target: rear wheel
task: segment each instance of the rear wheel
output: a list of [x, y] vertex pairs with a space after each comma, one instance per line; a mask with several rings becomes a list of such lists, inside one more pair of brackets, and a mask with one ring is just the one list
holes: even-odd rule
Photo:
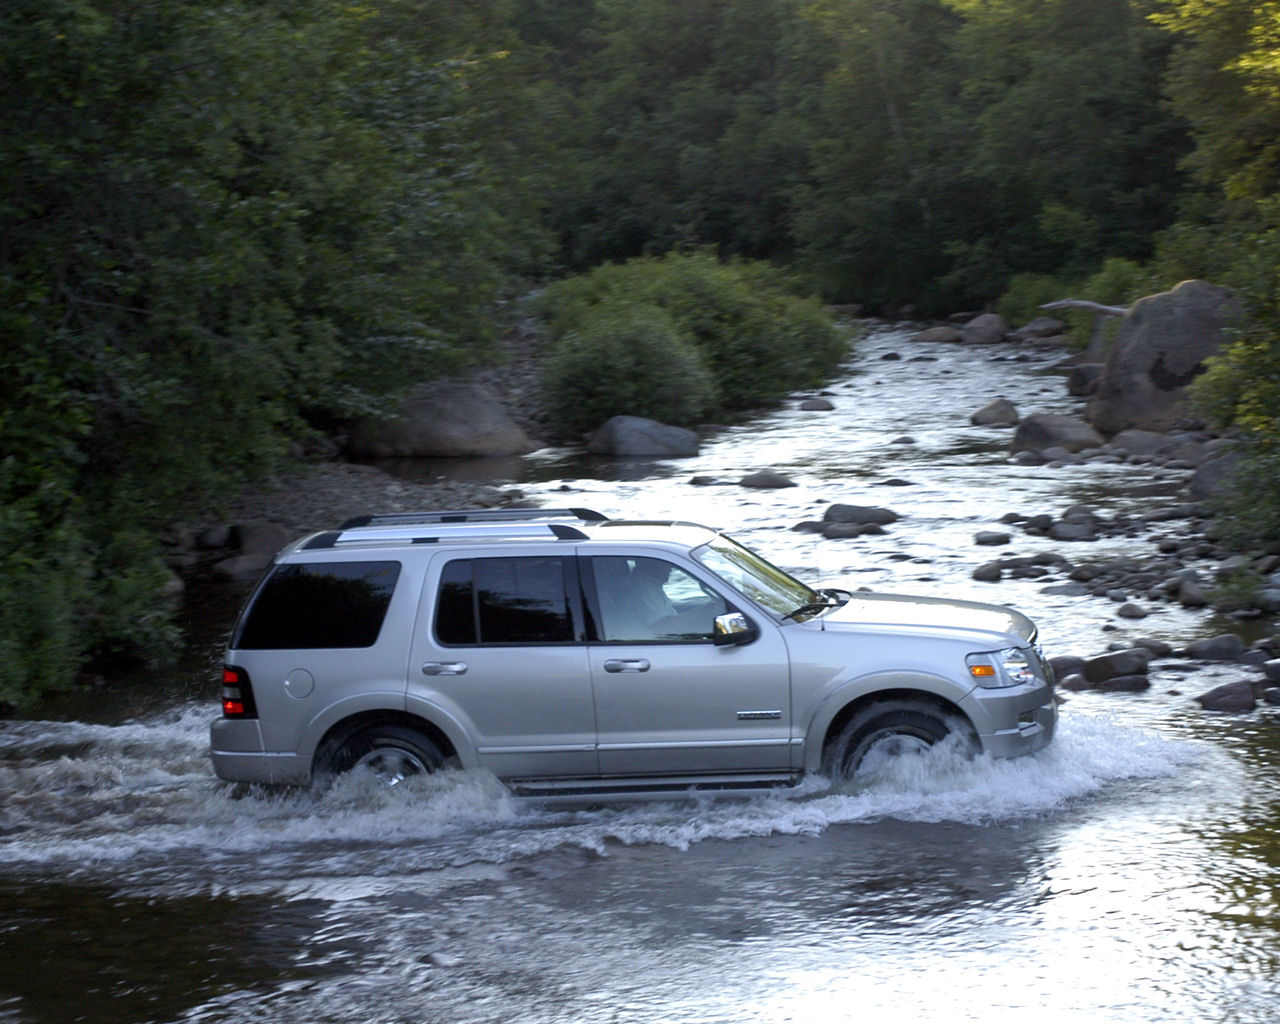
[[887, 701], [868, 706], [855, 714], [829, 744], [824, 756], [824, 774], [836, 781], [852, 778], [860, 769], [872, 767], [890, 758], [920, 756], [953, 732], [953, 727], [937, 709], [927, 704], [913, 701]]
[[364, 727], [344, 740], [331, 755], [323, 760], [326, 773], [334, 775], [352, 771], [368, 771], [381, 783], [389, 787], [395, 786], [409, 778], [432, 773], [442, 767], [445, 760], [439, 749], [431, 740], [409, 727], [388, 724]]

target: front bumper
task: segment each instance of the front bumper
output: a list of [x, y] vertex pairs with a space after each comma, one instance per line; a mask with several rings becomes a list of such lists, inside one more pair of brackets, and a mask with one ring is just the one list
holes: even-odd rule
[[977, 730], [984, 752], [994, 757], [1006, 758], [1032, 753], [1050, 744], [1056, 730], [1058, 714], [1053, 687], [1043, 682], [1022, 687], [985, 690], [978, 687], [966, 699], [962, 706]]
[[211, 753], [214, 771], [218, 778], [228, 781], [280, 785], [304, 785], [311, 781], [311, 759], [289, 752], [277, 753], [265, 751], [258, 720], [218, 718], [212, 723], [210, 729]]

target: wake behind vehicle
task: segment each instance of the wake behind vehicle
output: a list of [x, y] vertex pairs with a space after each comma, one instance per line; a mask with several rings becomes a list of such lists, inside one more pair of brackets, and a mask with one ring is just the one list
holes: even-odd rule
[[871, 758], [920, 752], [951, 736], [997, 758], [1032, 753], [1050, 742], [1057, 722], [1052, 677], [1030, 620], [1012, 609], [980, 603], [813, 589], [715, 529], [688, 523], [609, 520], [587, 509], [446, 511], [364, 517], [299, 540], [280, 551], [243, 610], [226, 654], [221, 715], [210, 728], [214, 769], [226, 781], [297, 785], [351, 770], [370, 770], [388, 784], [448, 766], [490, 770], [516, 792], [537, 795], [647, 795], [695, 790], [751, 791], [795, 784], [807, 773], [846, 778]]

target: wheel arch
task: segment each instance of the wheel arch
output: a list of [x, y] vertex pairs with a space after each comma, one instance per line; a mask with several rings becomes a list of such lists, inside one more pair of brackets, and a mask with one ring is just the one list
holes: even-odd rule
[[971, 719], [956, 702], [940, 692], [932, 680], [910, 679], [899, 679], [885, 686], [869, 689], [862, 685], [857, 687], [857, 693], [851, 693], [849, 686], [831, 695], [811, 722], [805, 746], [805, 772], [819, 774], [827, 747], [841, 732], [853, 717], [872, 705], [891, 702], [912, 702], [936, 711], [941, 717], [958, 719], [967, 725], [976, 738], [977, 731]]

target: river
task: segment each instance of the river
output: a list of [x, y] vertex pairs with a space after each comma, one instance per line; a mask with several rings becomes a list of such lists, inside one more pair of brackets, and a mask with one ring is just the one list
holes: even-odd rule
[[[0, 1024], [222, 1022], [385, 1024], [551, 1022], [1011, 1021], [1038, 1020], [1272, 1022], [1280, 1005], [1280, 725], [1275, 708], [1238, 716], [1205, 714], [1190, 698], [1245, 670], [1160, 661], [1144, 694], [1064, 694], [1059, 736], [1046, 751], [1017, 761], [959, 760], [945, 750], [852, 790], [810, 788], [793, 797], [558, 808], [516, 799], [486, 775], [448, 772], [384, 791], [347, 778], [322, 796], [296, 792], [247, 795], [214, 779], [206, 756], [220, 644], [235, 610], [225, 597], [192, 599], [201, 628], [181, 671], [70, 705], [56, 719], [0, 721]], [[1000, 394], [1027, 412], [1075, 412], [1049, 350], [910, 345], [903, 330], [873, 331], [830, 392], [834, 412], [779, 411], [719, 434], [692, 460], [618, 465], [550, 449], [522, 461], [517, 485], [544, 504], [595, 506], [608, 515], [685, 518], [721, 526], [813, 583], [988, 599], [1012, 604], [1038, 620], [1046, 653], [1091, 655], [1141, 635], [1180, 644], [1233, 627], [1204, 613], [1159, 608], [1139, 622], [1117, 618], [1115, 602], [1046, 592], [1043, 580], [974, 584], [972, 568], [996, 555], [1057, 550], [1072, 558], [1144, 551], [1145, 538], [1062, 545], [1020, 534], [996, 553], [973, 542], [1005, 513], [1056, 512], [1083, 501], [1104, 514], [1141, 512], [1153, 493], [1177, 491], [1182, 474], [1110, 464], [1026, 468], [1006, 461], [1010, 432], [970, 426], [969, 414]], [[835, 501], [888, 506], [903, 516], [884, 536], [830, 541], [790, 529]], [[790, 475], [797, 487], [759, 492], [737, 486], [742, 475], [765, 467]]]

